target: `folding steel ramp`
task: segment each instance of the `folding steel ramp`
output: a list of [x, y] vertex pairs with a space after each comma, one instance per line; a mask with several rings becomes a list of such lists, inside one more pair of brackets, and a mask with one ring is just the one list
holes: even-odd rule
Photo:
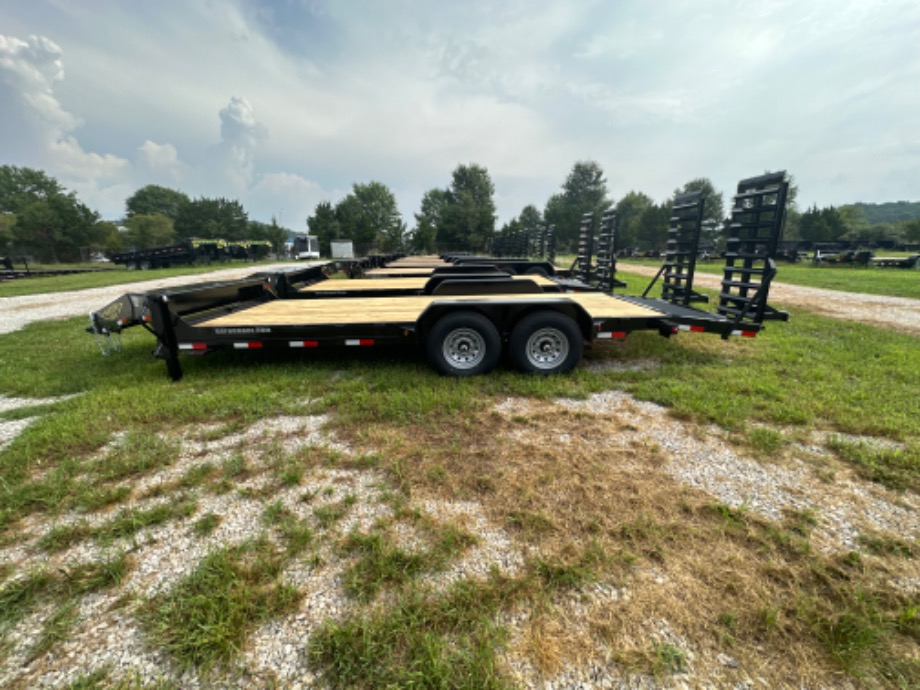
[[673, 254], [658, 273], [666, 275], [660, 299], [646, 296], [656, 281], [651, 283], [641, 297], [620, 297], [636, 304], [659, 310], [668, 315], [667, 320], [677, 330], [719, 332], [724, 339], [734, 334], [753, 338], [767, 320], [788, 320], [788, 313], [774, 309], [767, 302], [771, 282], [776, 274], [775, 255], [782, 234], [789, 183], [787, 174], [783, 171], [745, 179], [739, 182], [733, 203], [730, 227], [717, 312], [706, 312], [688, 306], [691, 301], [708, 301], [707, 297], [692, 290], [698, 235], [693, 218], [701, 218], [704, 198], [681, 194], [676, 199], [670, 228], [669, 251]]

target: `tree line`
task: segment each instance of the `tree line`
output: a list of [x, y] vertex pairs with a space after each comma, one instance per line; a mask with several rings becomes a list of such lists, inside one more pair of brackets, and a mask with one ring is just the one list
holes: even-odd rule
[[[564, 251], [573, 249], [577, 241], [582, 215], [590, 212], [597, 216], [612, 205], [603, 170], [597, 162], [580, 160], [573, 167], [558, 193], [551, 196], [542, 211], [530, 203], [517, 216], [496, 230], [495, 186], [486, 167], [474, 163], [458, 165], [452, 173], [449, 186], [427, 190], [422, 196], [419, 211], [414, 214], [415, 227], [410, 231], [401, 219], [394, 196], [383, 183], [354, 184], [351, 192], [337, 204], [322, 200], [307, 219], [308, 232], [319, 237], [321, 252], [327, 253], [333, 239], [351, 239], [359, 252], [407, 250], [422, 253], [457, 251], [486, 252], [493, 236], [550, 225], [555, 228], [558, 246]], [[672, 200], [655, 203], [647, 194], [631, 191], [616, 204], [621, 218], [621, 246], [663, 247], [666, 240]], [[674, 194], [700, 189], [710, 197], [707, 206], [707, 227], [720, 223], [723, 215], [722, 197], [707, 178], [698, 178], [687, 183]]]
[[[429, 253], [444, 251], [488, 252], [492, 236], [551, 226], [555, 228], [558, 252], [571, 252], [576, 248], [583, 213], [592, 213], [596, 219], [607, 209], [615, 207], [620, 221], [617, 248], [664, 249], [674, 195], [699, 190], [706, 198], [702, 242], [718, 246], [729, 230], [723, 194], [705, 177], [694, 178], [678, 188], [668, 198], [658, 201], [641, 191], [631, 190], [614, 203], [602, 168], [596, 161], [577, 161], [554, 195], [540, 207], [528, 203], [517, 216], [496, 229], [495, 187], [486, 168], [475, 163], [457, 165], [447, 186], [430, 189], [423, 194], [412, 230], [402, 218], [393, 192], [383, 182], [354, 183], [350, 192], [336, 204], [322, 200], [306, 220], [307, 231], [319, 237], [322, 253], [328, 256], [332, 239], [351, 239], [358, 253], [406, 251]], [[251, 220], [239, 200], [201, 197], [193, 200], [185, 192], [156, 185], [143, 186], [126, 199], [126, 216], [118, 223], [104, 221], [61, 184], [41, 170], [5, 165], [0, 166], [0, 254], [31, 255], [43, 262], [87, 260], [87, 254], [166, 245], [186, 237], [230, 240], [269, 240], [278, 250], [290, 234], [274, 220], [268, 224]], [[886, 206], [881, 216], [897, 220], [871, 223], [869, 216], [878, 205], [856, 204], [797, 210], [797, 186], [793, 183], [790, 188], [784, 239], [817, 242], [853, 241], [867, 243], [885, 240], [920, 242], [920, 203], [900, 202]]]
[[148, 185], [139, 189], [126, 199], [126, 216], [117, 223], [103, 220], [56, 180], [43, 171], [24, 167], [1, 165], [0, 170], [0, 256], [29, 256], [42, 263], [74, 262], [85, 261], [99, 253], [110, 255], [126, 250], [169, 245], [182, 238], [238, 240], [267, 240], [280, 250], [289, 233], [274, 220], [269, 224], [250, 219], [240, 201], [223, 198], [191, 198], [183, 192], [156, 185]]
[[881, 221], [871, 222], [865, 204], [850, 204], [837, 207], [832, 206], [821, 208], [813, 206], [802, 213], [794, 212], [787, 224], [786, 239], [799, 239], [815, 243], [854, 242], [866, 245], [877, 243], [905, 243], [920, 242], [920, 204], [916, 205], [916, 215], [905, 219], [902, 213], [900, 220]]

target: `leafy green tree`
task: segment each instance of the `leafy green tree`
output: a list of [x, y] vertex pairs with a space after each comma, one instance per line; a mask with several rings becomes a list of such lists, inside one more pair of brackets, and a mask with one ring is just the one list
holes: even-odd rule
[[258, 221], [250, 220], [246, 239], [267, 241], [271, 243], [274, 251], [280, 253], [289, 235], [288, 230], [279, 225], [276, 218], [272, 216], [272, 221], [268, 224]]
[[451, 249], [479, 251], [485, 249], [495, 230], [496, 217], [494, 199], [494, 186], [486, 168], [477, 164], [461, 165], [453, 171], [451, 187], [446, 192], [446, 203], [442, 210], [437, 232], [437, 241], [443, 248]]
[[619, 233], [616, 239], [616, 249], [637, 247], [639, 244], [640, 230], [639, 225], [642, 214], [654, 205], [653, 199], [641, 192], [629, 191], [616, 205], [617, 216], [619, 221]]
[[686, 183], [680, 188], [675, 191], [674, 196], [685, 193], [696, 191], [700, 191], [706, 199], [704, 209], [703, 221], [711, 221], [721, 226], [722, 222], [725, 217], [724, 205], [722, 192], [717, 191], [711, 181], [707, 178], [696, 178]]
[[557, 242], [561, 249], [573, 249], [577, 243], [582, 217], [585, 213], [593, 213], [597, 222], [598, 215], [608, 208], [611, 203], [608, 197], [607, 183], [601, 166], [593, 161], [578, 161], [574, 166], [562, 186], [562, 192], [553, 195], [548, 201], [543, 215], [545, 222], [556, 226]]
[[174, 222], [178, 219], [181, 208], [191, 200], [184, 192], [152, 184], [139, 189], [126, 200], [127, 216], [131, 217], [137, 215], [161, 215], [165, 216]]
[[124, 239], [126, 246], [137, 249], [142, 249], [170, 245], [176, 242], [176, 234], [172, 220], [167, 216], [160, 214], [137, 214], [128, 218], [125, 223], [127, 229], [124, 235]]
[[34, 254], [40, 262], [75, 262], [81, 260], [81, 248], [100, 248], [101, 244], [95, 226], [99, 216], [77, 200], [73, 193], [36, 199], [22, 206], [17, 216], [17, 222], [13, 229], [14, 244], [24, 253]]
[[783, 240], [801, 240], [801, 224], [802, 214], [798, 209], [787, 206], [783, 228]]
[[518, 218], [514, 218], [505, 223], [499, 231], [499, 234], [506, 235], [521, 232], [525, 229], [524, 226]]
[[[852, 241], [867, 243], [875, 239], [879, 239], [880, 235], [885, 233], [875, 232], [873, 226], [870, 225], [863, 209], [855, 205], [844, 205], [837, 208], [837, 212], [844, 227], [844, 231], [842, 238]], [[889, 225], [888, 231], [892, 230]]]
[[43, 171], [31, 168], [2, 165], [0, 169], [0, 213], [17, 213], [26, 205], [38, 200], [48, 200], [52, 198], [66, 195], [66, 191], [57, 180], [49, 176]]
[[376, 233], [368, 217], [364, 215], [361, 203], [354, 194], [349, 194], [338, 203], [335, 208], [335, 213], [339, 226], [341, 237], [351, 240], [355, 246], [368, 247], [374, 244]]
[[434, 254], [437, 250], [437, 245], [436, 241], [437, 233], [436, 227], [426, 224], [417, 224], [415, 228], [409, 233], [408, 242], [409, 247], [413, 252], [425, 254]]
[[816, 205], [803, 213], [799, 225], [799, 231], [802, 240], [814, 242], [834, 242], [839, 240], [847, 230], [837, 209], [832, 206], [819, 210]]
[[659, 204], [651, 204], [642, 211], [637, 223], [638, 241], [639, 246], [644, 249], [655, 249], [660, 251], [665, 249], [667, 240], [669, 223], [673, 204], [673, 200], [667, 200]]
[[401, 247], [405, 227], [401, 220], [395, 197], [388, 187], [379, 182], [373, 181], [366, 184], [354, 183], [352, 192], [339, 202], [334, 209], [341, 236], [352, 240], [358, 251], [367, 251], [376, 246], [388, 246]]
[[306, 221], [309, 233], [317, 236], [320, 246], [320, 253], [325, 256], [331, 256], [331, 240], [342, 238], [341, 229], [335, 210], [329, 201], [322, 201], [315, 207], [314, 214], [308, 217]]
[[99, 216], [79, 201], [73, 192], [67, 192], [56, 180], [40, 170], [4, 165], [0, 169], [0, 214], [6, 215], [4, 236], [7, 249], [34, 255], [42, 262], [80, 261], [82, 249], [100, 247], [98, 234], [95, 227]]
[[444, 209], [449, 202], [449, 196], [446, 190], [434, 188], [425, 192], [422, 199], [419, 213], [414, 214], [416, 226], [410, 237], [410, 247], [415, 251], [430, 254], [436, 252], [437, 232], [442, 220]]
[[381, 234], [379, 243], [381, 251], [388, 252], [402, 252], [405, 248], [407, 237], [407, 224], [400, 220], [393, 224]]
[[901, 231], [905, 240], [913, 242], [920, 242], [920, 219], [908, 221], [901, 224]]
[[896, 201], [897, 202], [873, 203], [859, 203], [853, 204], [862, 210], [870, 224], [890, 223], [895, 224], [906, 221], [920, 219], [920, 202]]
[[0, 254], [7, 255], [11, 250], [14, 237], [13, 230], [17, 219], [15, 214], [8, 212], [4, 212], [0, 214]]
[[233, 241], [247, 239], [249, 224], [248, 216], [240, 201], [221, 198], [201, 198], [186, 203], [179, 209], [178, 216], [174, 222], [174, 228], [179, 238], [221, 239]]
[[99, 244], [98, 250], [107, 255], [111, 255], [125, 250], [127, 247], [124, 234], [115, 223], [108, 221], [99, 221], [96, 225], [96, 232]]
[[405, 230], [405, 226], [402, 222], [395, 196], [387, 186], [379, 182], [373, 181], [366, 184], [353, 184], [353, 194], [360, 206], [363, 224], [369, 229], [363, 242], [379, 245], [386, 244], [394, 249], [402, 247], [402, 236]]
[[541, 213], [537, 207], [531, 204], [524, 207], [518, 217], [521, 226], [524, 230], [535, 231], [539, 226], [543, 224], [543, 218]]

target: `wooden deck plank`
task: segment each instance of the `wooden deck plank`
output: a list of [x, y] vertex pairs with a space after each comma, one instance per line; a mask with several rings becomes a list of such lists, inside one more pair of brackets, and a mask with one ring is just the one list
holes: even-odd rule
[[[341, 279], [327, 280], [312, 284], [299, 289], [300, 293], [309, 293], [335, 291], [356, 292], [390, 289], [413, 290], [423, 290], [429, 278], [422, 275], [422, 277], [393, 277], [385, 280], [377, 279]], [[528, 275], [526, 276], [511, 276], [516, 279], [531, 279], [539, 286], [552, 286], [554, 282], [545, 277], [537, 275]]]
[[331, 291], [341, 291], [356, 292], [368, 290], [396, 289], [415, 290], [422, 290], [429, 278], [423, 277], [393, 277], [385, 280], [377, 279], [365, 279], [359, 278], [326, 280], [303, 287], [297, 290], [302, 293], [307, 293]]
[[601, 293], [560, 294], [556, 293], [537, 293], [522, 295], [456, 296], [447, 297], [415, 296], [356, 298], [297, 300], [277, 300], [198, 324], [205, 327], [231, 327], [391, 323], [414, 323], [432, 302], [447, 301], [452, 303], [494, 301], [505, 302], [566, 299], [579, 304], [594, 318], [629, 318], [660, 317], [662, 313]]
[[425, 259], [421, 258], [409, 260], [402, 259], [391, 262], [385, 265], [392, 268], [403, 267], [420, 267], [443, 266], [447, 266], [452, 264], [436, 258]]
[[405, 268], [385, 268], [371, 269], [365, 272], [365, 276], [372, 277], [416, 276], [426, 276], [431, 275], [434, 269], [430, 267], [424, 268], [409, 267]]

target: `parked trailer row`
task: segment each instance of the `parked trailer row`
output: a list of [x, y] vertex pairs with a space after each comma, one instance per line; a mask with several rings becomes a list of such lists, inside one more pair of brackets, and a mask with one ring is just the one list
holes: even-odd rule
[[[585, 343], [600, 339], [623, 339], [636, 330], [653, 330], [668, 338], [682, 330], [748, 337], [756, 336], [762, 325], [649, 298], [615, 296], [599, 292], [567, 293], [541, 283], [540, 276], [483, 278], [483, 274], [440, 276], [427, 295], [414, 292], [369, 298], [352, 294], [309, 296], [310, 290], [296, 287], [300, 273], [257, 274], [247, 279], [128, 294], [92, 315], [89, 332], [105, 337], [134, 325], [142, 325], [158, 339], [155, 356], [164, 360], [173, 381], [182, 378], [180, 356], [206, 354], [222, 350], [317, 350], [341, 347], [371, 347], [387, 344], [406, 344], [422, 348], [435, 370], [454, 377], [482, 374], [494, 369], [505, 350], [518, 370], [539, 374], [567, 373], [581, 360]], [[305, 286], [356, 282], [348, 280], [317, 280]]]

